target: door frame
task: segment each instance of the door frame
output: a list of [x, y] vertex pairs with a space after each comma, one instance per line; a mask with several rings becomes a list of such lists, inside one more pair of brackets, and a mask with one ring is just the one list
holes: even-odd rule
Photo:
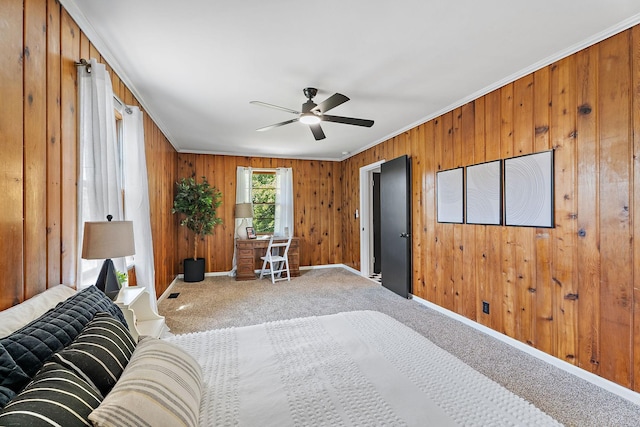
[[364, 166], [360, 168], [360, 263], [360, 271], [362, 276], [369, 277], [373, 269], [373, 261], [372, 257], [373, 251], [373, 197], [372, 192], [373, 176], [373, 172], [380, 172], [380, 166], [387, 161], [384, 159], [377, 162]]

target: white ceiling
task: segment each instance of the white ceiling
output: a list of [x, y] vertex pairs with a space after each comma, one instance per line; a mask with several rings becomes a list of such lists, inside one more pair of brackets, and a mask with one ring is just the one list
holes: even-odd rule
[[[313, 2], [298, 0], [172, 0], [61, 0], [63, 4], [179, 152], [189, 152], [278, 157], [339, 160], [370, 147], [566, 55], [640, 22], [640, 1], [636, 0], [459, 0], [455, 1], [435, 0], [326, 0]], [[302, 90], [306, 87], [318, 87], [317, 104], [337, 91], [352, 99], [330, 111], [334, 115], [371, 119], [376, 122], [371, 128], [324, 122], [322, 126], [327, 138], [316, 142], [307, 126], [298, 122], [259, 133], [255, 129], [297, 117], [287, 112], [249, 104], [253, 99], [299, 111], [305, 99]]]

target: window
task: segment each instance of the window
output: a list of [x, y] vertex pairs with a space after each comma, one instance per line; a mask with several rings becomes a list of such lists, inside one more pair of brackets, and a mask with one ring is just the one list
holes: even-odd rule
[[252, 172], [251, 189], [251, 197], [253, 205], [253, 226], [257, 234], [268, 234], [274, 232], [275, 220], [276, 184], [276, 177], [275, 172], [261, 172]]

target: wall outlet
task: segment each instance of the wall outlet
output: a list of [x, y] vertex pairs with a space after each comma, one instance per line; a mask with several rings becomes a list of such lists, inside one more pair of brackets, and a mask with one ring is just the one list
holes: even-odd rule
[[483, 301], [482, 304], [482, 309], [483, 313], [488, 314], [490, 314], [490, 306], [489, 302], [485, 301]]

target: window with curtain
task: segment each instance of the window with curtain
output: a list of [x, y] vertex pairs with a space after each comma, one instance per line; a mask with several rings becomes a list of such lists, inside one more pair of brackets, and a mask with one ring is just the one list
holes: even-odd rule
[[[90, 67], [82, 66], [78, 68], [79, 108], [79, 164], [78, 207], [78, 248], [82, 247], [84, 221], [105, 221], [108, 213], [117, 221], [123, 219], [123, 185], [121, 148], [122, 140], [122, 115], [118, 113], [119, 119], [116, 119], [116, 110], [110, 78], [105, 66], [91, 58]], [[78, 263], [77, 282], [80, 287], [93, 283], [102, 265], [101, 261], [82, 259], [78, 250]], [[126, 272], [125, 260], [114, 259], [114, 263], [117, 271]]]
[[[135, 253], [133, 257], [113, 259], [116, 269], [126, 275], [127, 267], [135, 262], [137, 285], [145, 287], [151, 295], [154, 309], [156, 299], [153, 249], [150, 222], [150, 212], [144, 140], [143, 114], [138, 107], [125, 105], [114, 94], [106, 67], [91, 58], [90, 63], [91, 73], [84, 65], [78, 68], [79, 104], [79, 168], [80, 172], [78, 190], [78, 248], [82, 247], [84, 221], [105, 221], [108, 213], [115, 221], [128, 220], [133, 222]], [[97, 276], [102, 265], [102, 260], [82, 260], [79, 249], [77, 282], [80, 287], [92, 284]]]
[[[252, 203], [254, 217], [251, 221], [255, 230], [262, 234], [272, 234], [276, 236], [295, 236], [293, 217], [293, 175], [292, 168], [260, 169], [238, 166], [237, 171], [236, 194], [236, 204]], [[236, 248], [234, 244], [233, 267], [229, 274], [234, 276], [236, 268]], [[240, 224], [241, 218], [235, 218], [235, 228]]]
[[[114, 98], [114, 109], [113, 114], [115, 126], [115, 141], [117, 149], [117, 153], [116, 160], [118, 164], [118, 173], [116, 186], [119, 188], [122, 206], [124, 207], [124, 181], [123, 152], [123, 110], [122, 105], [117, 98]], [[107, 218], [90, 219], [92, 210], [89, 194], [92, 189], [90, 184], [92, 179], [89, 175], [91, 169], [83, 168], [82, 173], [82, 192], [83, 190], [82, 205], [83, 221], [100, 220], [104, 221]], [[97, 277], [102, 266], [103, 260], [90, 260], [82, 259], [81, 264], [82, 279], [83, 285], [88, 285], [94, 282]], [[133, 264], [133, 257], [130, 256], [126, 258], [126, 265], [129, 266]]]
[[250, 201], [253, 207], [253, 217], [252, 224], [257, 234], [272, 234], [283, 236], [293, 232], [293, 195], [292, 168], [278, 168], [276, 169], [250, 170], [249, 176]]

